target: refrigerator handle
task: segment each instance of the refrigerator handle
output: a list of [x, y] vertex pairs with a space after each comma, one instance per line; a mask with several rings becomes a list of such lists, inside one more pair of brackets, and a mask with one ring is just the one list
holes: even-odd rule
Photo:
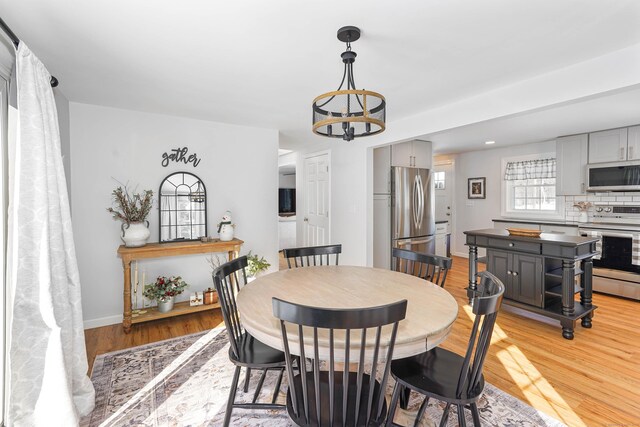
[[423, 244], [431, 242], [434, 238], [427, 238], [429, 239], [417, 240], [410, 240], [396, 242], [398, 247], [409, 245], [416, 245]]
[[413, 184], [412, 205], [412, 211], [414, 227], [419, 230], [419, 179], [419, 175], [415, 175]]
[[418, 187], [418, 210], [417, 227], [419, 230], [422, 226], [424, 212], [424, 186], [422, 180], [421, 175], [416, 175], [417, 179]]

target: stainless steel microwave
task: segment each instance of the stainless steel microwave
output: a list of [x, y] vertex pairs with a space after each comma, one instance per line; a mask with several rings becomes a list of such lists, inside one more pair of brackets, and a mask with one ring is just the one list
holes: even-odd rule
[[640, 161], [628, 161], [626, 162], [619, 162], [592, 164], [587, 165], [587, 191], [640, 191]]

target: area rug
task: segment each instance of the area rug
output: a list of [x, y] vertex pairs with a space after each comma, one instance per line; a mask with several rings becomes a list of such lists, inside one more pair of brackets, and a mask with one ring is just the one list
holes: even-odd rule
[[[217, 328], [209, 331], [101, 355], [96, 358], [91, 377], [96, 390], [96, 405], [94, 411], [80, 422], [82, 427], [115, 426], [218, 426], [222, 424], [234, 366], [229, 362], [227, 334], [224, 328]], [[492, 386], [488, 383], [478, 405], [483, 426], [508, 427], [559, 427], [565, 425]], [[237, 409], [233, 413], [231, 426], [292, 426], [285, 410], [258, 411]], [[443, 404], [432, 399], [421, 423], [426, 426], [437, 425], [442, 414]], [[412, 425], [413, 417], [422, 401], [413, 393], [407, 411], [399, 411], [395, 422]], [[260, 400], [267, 401], [271, 398], [276, 379], [276, 373], [269, 373]], [[249, 394], [238, 390], [237, 399], [250, 402], [259, 373], [252, 376]], [[448, 426], [457, 426], [457, 415], [452, 410]], [[280, 392], [279, 401], [284, 402], [285, 393]], [[466, 414], [469, 425], [473, 425], [470, 414]], [[286, 375], [281, 389], [286, 391]]]

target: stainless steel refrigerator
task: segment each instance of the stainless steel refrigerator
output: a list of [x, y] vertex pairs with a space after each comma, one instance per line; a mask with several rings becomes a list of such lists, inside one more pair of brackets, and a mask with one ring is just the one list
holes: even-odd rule
[[391, 232], [392, 247], [406, 249], [424, 253], [435, 254], [435, 230], [434, 197], [431, 171], [427, 169], [404, 167], [392, 167], [391, 174]]

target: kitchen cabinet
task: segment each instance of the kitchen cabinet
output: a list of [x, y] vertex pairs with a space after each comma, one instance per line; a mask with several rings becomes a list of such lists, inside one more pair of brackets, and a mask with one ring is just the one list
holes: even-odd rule
[[373, 188], [373, 194], [389, 194], [391, 191], [391, 150], [390, 146], [373, 149], [373, 169], [374, 173]]
[[588, 163], [601, 163], [640, 159], [640, 154], [639, 147], [635, 144], [628, 146], [628, 128], [621, 128], [591, 133], [589, 135], [589, 148]]
[[634, 155], [630, 159], [628, 155], [628, 160], [636, 160], [640, 159], [640, 126], [634, 126], [628, 128], [628, 144], [627, 142], [628, 151]]
[[374, 195], [373, 206], [373, 267], [379, 268], [390, 269], [391, 253], [391, 195]]
[[436, 223], [435, 240], [435, 254], [439, 256], [450, 257], [450, 226], [448, 222], [441, 223]]
[[561, 196], [570, 195], [582, 195], [586, 194], [586, 167], [588, 159], [588, 148], [589, 138], [587, 134], [576, 135], [561, 137], [556, 140], [556, 194]]
[[543, 282], [542, 267], [543, 261], [542, 257], [529, 255], [518, 254], [495, 250], [487, 250], [487, 269], [492, 272], [502, 281], [505, 286], [505, 298], [531, 305], [538, 307], [543, 307]]
[[391, 166], [398, 166], [432, 169], [432, 142], [426, 141], [415, 140], [402, 143], [391, 145]]

